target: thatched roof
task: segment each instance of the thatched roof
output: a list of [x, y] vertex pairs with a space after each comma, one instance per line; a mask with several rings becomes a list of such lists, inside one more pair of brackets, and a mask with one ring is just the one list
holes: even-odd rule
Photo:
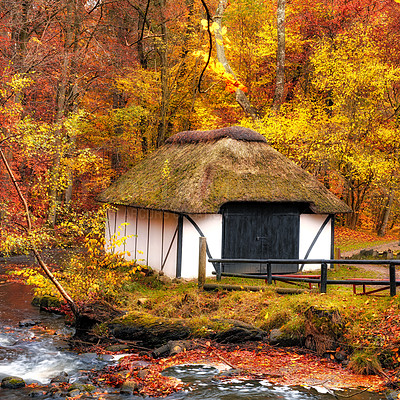
[[136, 164], [132, 169], [122, 176], [99, 196], [99, 200], [103, 202], [153, 209], [187, 213], [217, 213], [223, 204], [234, 201], [280, 202], [297, 202], [308, 203], [315, 213], [336, 213], [349, 212], [350, 208], [327, 189], [314, 177], [268, 145], [263, 137], [255, 131], [246, 128], [232, 127], [211, 131], [182, 132], [170, 138], [166, 144]]

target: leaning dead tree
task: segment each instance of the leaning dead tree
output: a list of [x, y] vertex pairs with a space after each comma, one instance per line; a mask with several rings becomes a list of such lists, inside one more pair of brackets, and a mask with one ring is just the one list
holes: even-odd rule
[[[32, 251], [38, 263], [46, 275], [54, 285], [69, 306], [75, 317], [79, 316], [79, 311], [77, 306], [73, 300], [65, 290], [56, 278], [49, 269], [45, 262], [43, 260], [33, 241], [29, 244], [31, 245]], [[16, 190], [19, 198], [23, 205], [25, 211], [26, 229], [28, 236], [32, 234], [32, 223], [29, 210], [28, 204], [21, 190], [9, 164], [1, 147], [2, 143], [0, 141], [0, 157], [5, 167], [10, 178], [12, 183]]]
[[[225, 51], [223, 40], [222, 31], [222, 18], [226, 8], [228, 4], [228, 0], [219, 0], [218, 6], [214, 18], [213, 16], [213, 21], [218, 24], [218, 29], [215, 29], [215, 39], [217, 55], [218, 60], [223, 66], [226, 72], [232, 75], [236, 79], [235, 73], [232, 69], [226, 56]], [[258, 114], [256, 110], [251, 103], [246, 95], [241, 89], [236, 89], [235, 94], [237, 103], [241, 106], [245, 113], [249, 116], [255, 121], [259, 120]]]

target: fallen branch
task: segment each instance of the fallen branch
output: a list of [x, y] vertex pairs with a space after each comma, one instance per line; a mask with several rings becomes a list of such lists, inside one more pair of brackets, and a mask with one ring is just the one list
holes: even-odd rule
[[[230, 367], [234, 369], [236, 369], [236, 367], [220, 355], [216, 353], [216, 351], [211, 349], [211, 353], [213, 354], [223, 362]], [[210, 350], [211, 346], [207, 345], [204, 345], [200, 343], [198, 343], [196, 344], [200, 347], [207, 348], [205, 349]]]

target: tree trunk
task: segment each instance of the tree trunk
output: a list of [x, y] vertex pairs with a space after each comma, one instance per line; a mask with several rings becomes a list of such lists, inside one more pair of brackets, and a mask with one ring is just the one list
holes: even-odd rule
[[161, 19], [160, 26], [161, 34], [161, 38], [160, 45], [158, 45], [157, 51], [159, 55], [160, 63], [161, 95], [160, 114], [160, 118], [158, 127], [156, 143], [157, 147], [160, 147], [164, 142], [166, 138], [167, 130], [167, 112], [169, 100], [168, 81], [167, 60], [167, 31], [166, 20], [164, 14], [165, 0], [159, 0], [157, 3]]
[[383, 211], [382, 217], [378, 228], [377, 234], [381, 237], [385, 236], [387, 230], [389, 218], [392, 210], [394, 198], [394, 193], [392, 189], [390, 189], [389, 192], [388, 197], [387, 197]]
[[[223, 37], [221, 33], [222, 29], [222, 18], [225, 10], [228, 4], [227, 0], [219, 0], [218, 6], [213, 20], [218, 24], [219, 28], [215, 30], [216, 48], [218, 61], [222, 64], [226, 72], [232, 75], [236, 80], [236, 77], [232, 69], [226, 56], [223, 41]], [[237, 102], [242, 108], [246, 115], [251, 117], [253, 121], [258, 121], [259, 117], [257, 112], [243, 91], [238, 88], [235, 93]]]
[[279, 111], [282, 103], [284, 94], [285, 74], [285, 4], [286, 0], [278, 0], [277, 15], [277, 40], [278, 44], [277, 49], [277, 60], [276, 83], [275, 91], [272, 108], [276, 111]]
[[[69, 179], [68, 186], [64, 193], [59, 193], [58, 182], [61, 171], [61, 160], [63, 156], [62, 141], [63, 132], [62, 121], [70, 113], [76, 110], [76, 99], [78, 95], [78, 88], [75, 75], [77, 54], [79, 49], [80, 29], [81, 22], [79, 5], [77, 0], [65, 0], [65, 8], [66, 12], [65, 23], [65, 34], [62, 65], [61, 68], [61, 77], [58, 87], [56, 105], [57, 109], [55, 118], [55, 122], [59, 125], [56, 134], [56, 150], [51, 171], [52, 179], [52, 183], [49, 190], [50, 204], [48, 220], [50, 226], [54, 227], [56, 223], [57, 209], [63, 197], [67, 202], [70, 200], [68, 196], [72, 193], [73, 178]], [[74, 138], [69, 138], [70, 143], [73, 145]]]

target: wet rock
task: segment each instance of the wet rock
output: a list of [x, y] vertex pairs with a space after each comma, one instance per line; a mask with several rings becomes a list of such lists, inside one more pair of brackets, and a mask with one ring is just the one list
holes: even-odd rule
[[2, 379], [1, 383], [1, 387], [7, 389], [16, 389], [21, 388], [26, 386], [25, 382], [22, 378], [9, 376]]
[[131, 395], [138, 392], [139, 387], [137, 382], [133, 380], [127, 379], [123, 384], [120, 390], [120, 393], [123, 394], [127, 395]]
[[85, 385], [87, 384], [91, 384], [91, 382], [90, 378], [86, 375], [81, 374], [75, 381], [74, 384], [81, 384]]
[[60, 374], [53, 378], [52, 378], [50, 382], [53, 383], [69, 383], [69, 375], [65, 372], [61, 372]]
[[272, 329], [270, 332], [268, 342], [269, 340], [269, 344], [274, 345], [282, 346], [283, 347], [300, 345], [302, 340], [302, 338], [287, 333], [281, 329]]
[[37, 325], [37, 322], [31, 319], [25, 319], [20, 321], [19, 322], [19, 327], [29, 327]]
[[152, 352], [152, 356], [155, 358], [164, 357], [170, 356], [178, 354], [183, 351], [193, 348], [193, 345], [191, 341], [187, 341], [181, 340], [179, 341], [170, 341], [166, 344], [157, 348]]
[[81, 355], [80, 353], [80, 358], [85, 362], [95, 361], [98, 357], [97, 353], [82, 353]]
[[126, 317], [109, 324], [110, 332], [118, 339], [141, 342], [143, 346], [151, 348], [157, 348], [167, 343], [172, 340], [186, 340], [190, 335], [190, 330], [183, 320], [162, 318], [139, 313], [133, 313]]
[[70, 391], [66, 394], [66, 397], [75, 397], [80, 395], [81, 393], [79, 389], [75, 389]]
[[230, 378], [243, 374], [244, 370], [242, 369], [231, 369], [224, 371], [220, 372], [217, 376], [220, 378]]
[[337, 351], [336, 351], [334, 355], [335, 360], [339, 362], [343, 362], [347, 360], [348, 356], [345, 351], [341, 350]]
[[51, 397], [54, 398], [64, 398], [66, 397], [66, 393], [60, 390], [59, 390], [52, 392]]
[[39, 307], [41, 308], [39, 309], [46, 309], [57, 308], [61, 306], [62, 302], [58, 298], [54, 296], [50, 296], [46, 295], [47, 296], [35, 297], [34, 297], [32, 301], [32, 305]]
[[107, 351], [114, 352], [114, 353], [118, 352], [122, 352], [128, 350], [129, 350], [129, 346], [125, 344], [114, 344], [116, 345], [111, 345], [107, 347], [106, 348]]
[[65, 398], [67, 395], [68, 394], [60, 390], [58, 390], [53, 392], [52, 391], [51, 398]]
[[151, 363], [147, 361], [141, 360], [135, 360], [130, 363], [130, 367], [138, 369], [139, 368], [143, 368], [147, 367], [152, 364]]
[[68, 391], [69, 393], [73, 392], [77, 390], [79, 391], [79, 393], [89, 392], [90, 393], [94, 391], [96, 387], [90, 384], [75, 382], [68, 388]]
[[113, 361], [114, 357], [113, 355], [109, 354], [100, 354], [98, 357], [99, 360], [102, 361], [109, 362]]
[[40, 389], [34, 389], [27, 395], [30, 397], [36, 398], [37, 397], [42, 397], [46, 395], [47, 394], [46, 390]]
[[248, 341], [259, 341], [263, 340], [263, 339], [266, 334], [264, 331], [256, 328], [250, 328], [239, 326], [234, 327], [230, 328], [217, 334], [214, 339], [218, 342], [223, 343], [240, 343]]

